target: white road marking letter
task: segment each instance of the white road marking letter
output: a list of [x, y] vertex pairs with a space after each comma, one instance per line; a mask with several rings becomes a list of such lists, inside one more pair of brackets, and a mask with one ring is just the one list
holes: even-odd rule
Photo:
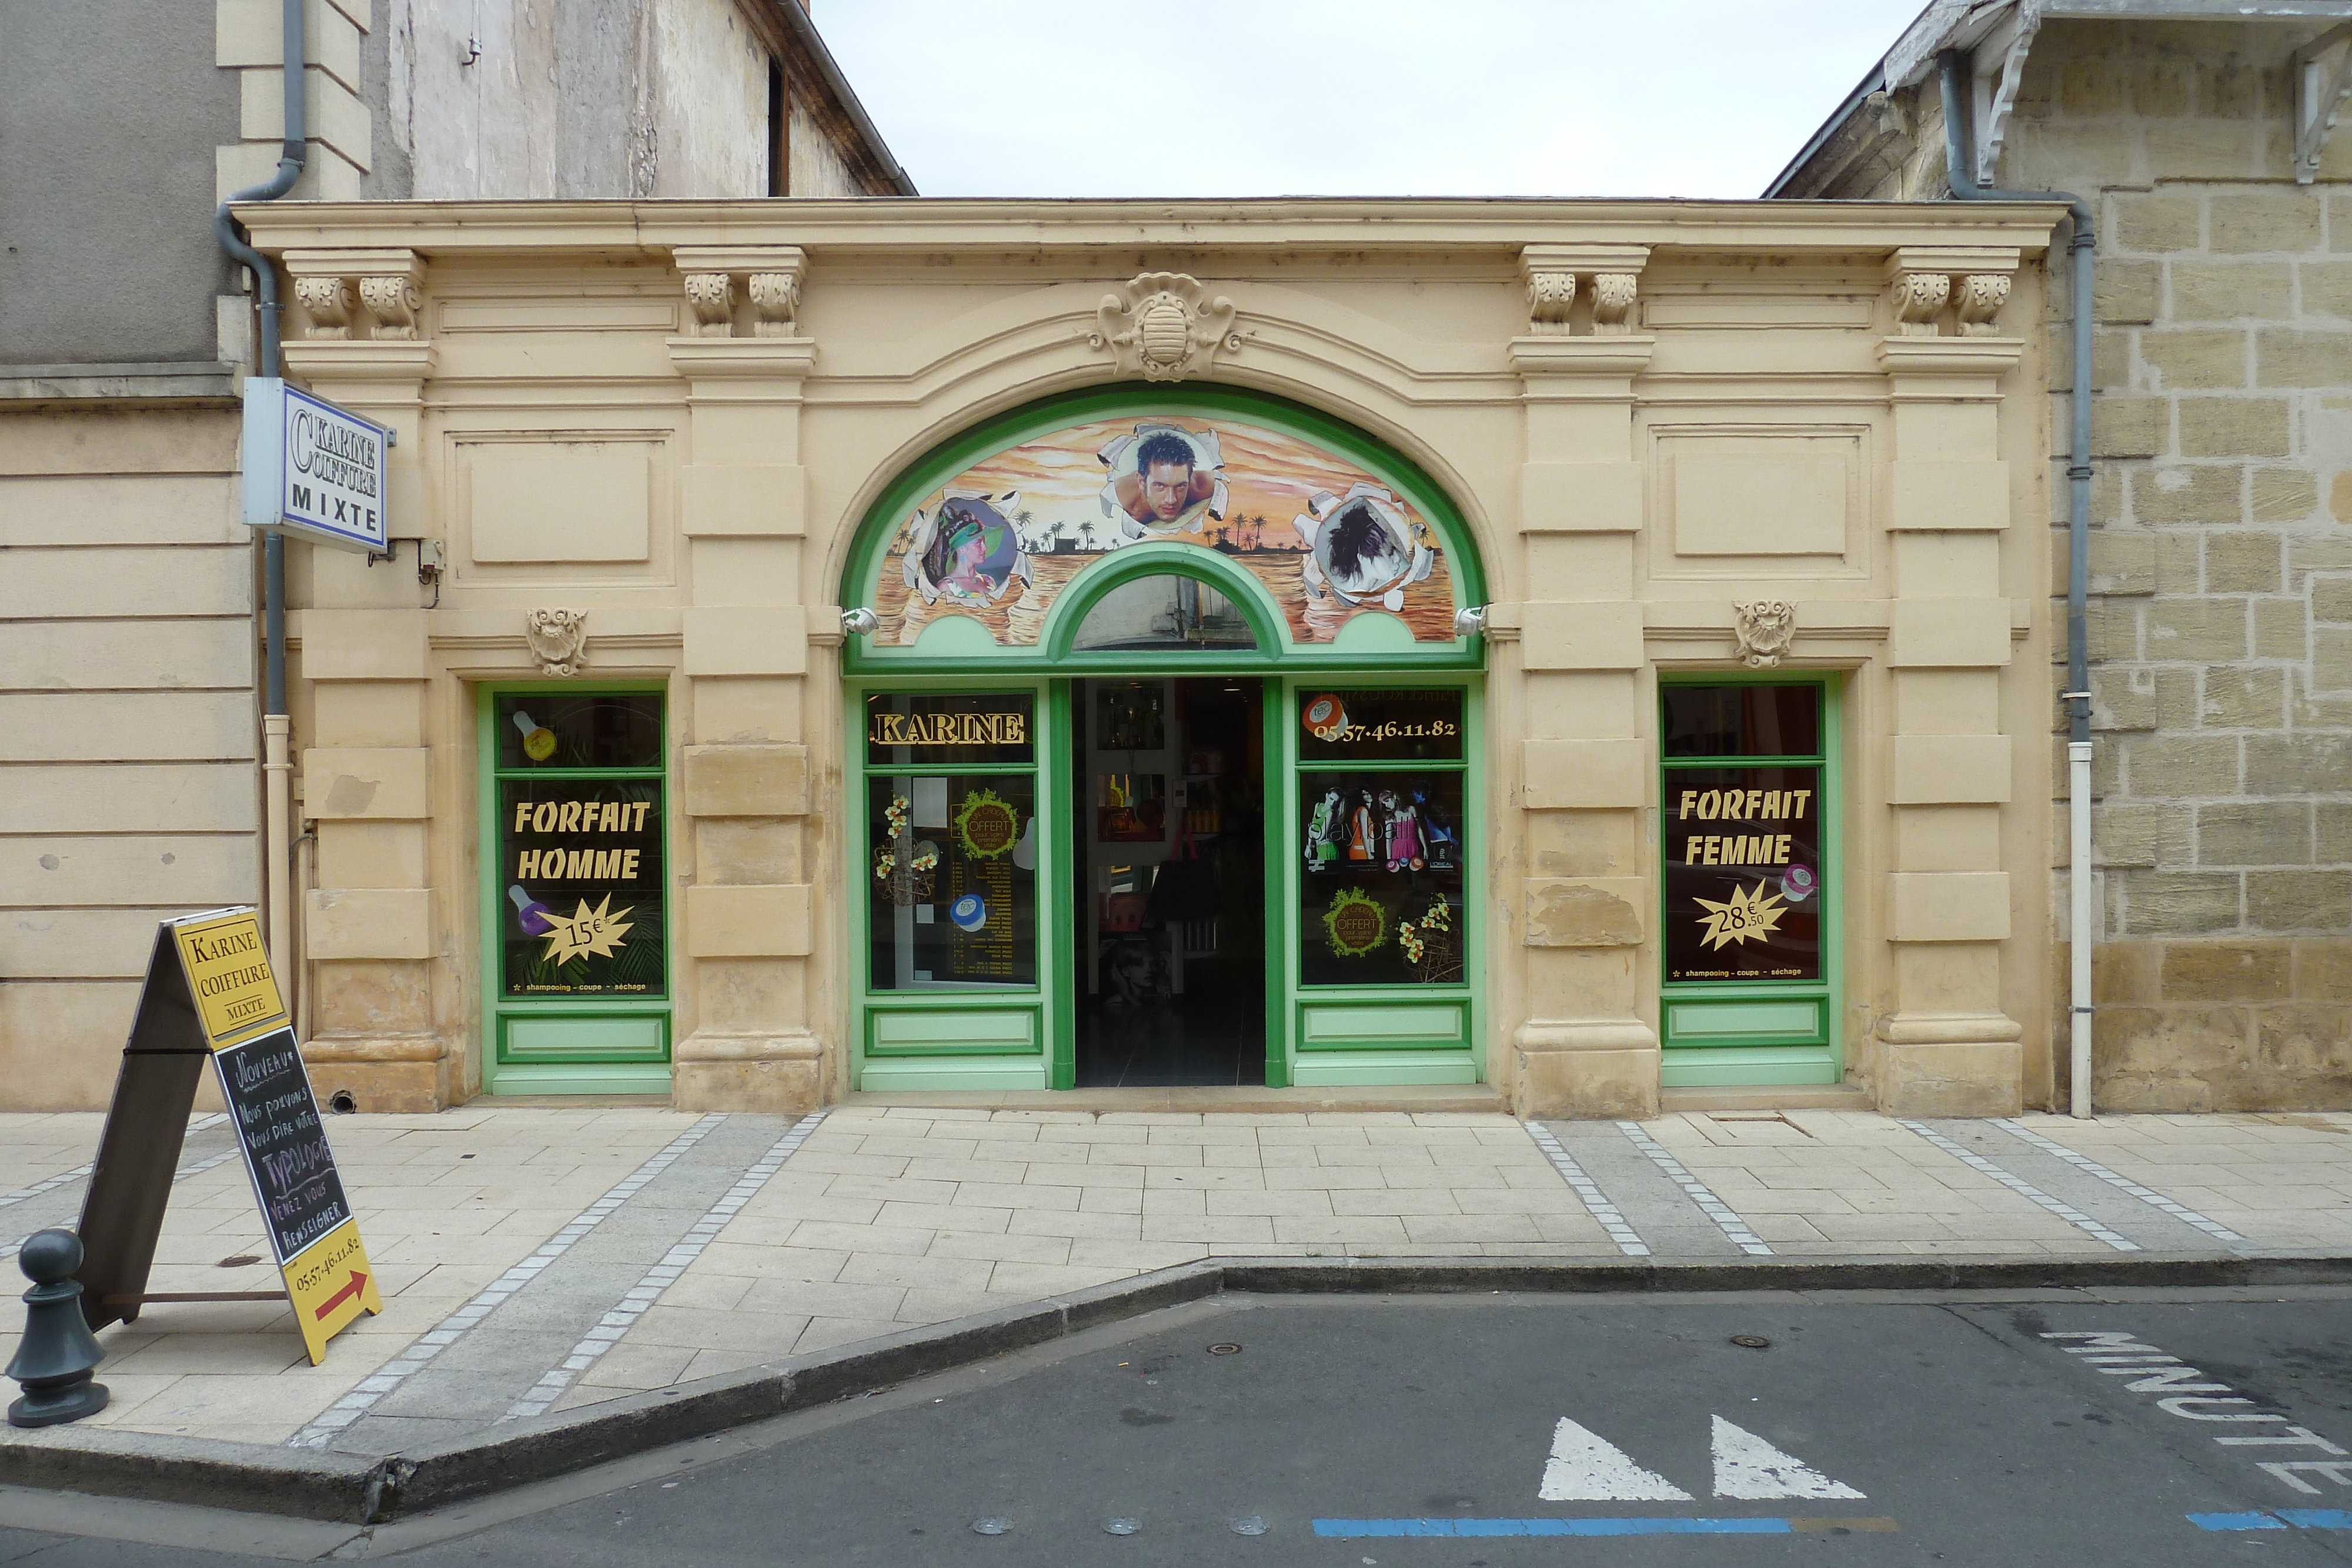
[[1713, 1419], [1714, 1493], [1717, 1497], [1749, 1500], [1785, 1499], [1863, 1499], [1866, 1494], [1831, 1479], [1761, 1438], [1717, 1416]]
[[[2155, 1369], [2124, 1386], [2129, 1392], [2147, 1392], [2168, 1390], [2181, 1393], [2231, 1393], [2231, 1385], [2220, 1383], [2186, 1381], [2205, 1375], [2197, 1368], [2183, 1365], [2166, 1369]], [[2120, 1368], [2102, 1368], [2110, 1374], [2127, 1375], [2137, 1369]]]
[[2202, 1415], [2193, 1413], [2184, 1407], [2189, 1406], [2251, 1406], [2254, 1401], [2242, 1397], [2214, 1397], [2197, 1396], [2167, 1398], [2158, 1401], [2158, 1407], [2185, 1419], [2215, 1422], [2271, 1422], [2286, 1420], [2284, 1416], [2273, 1414], [2242, 1415]]
[[2306, 1461], [2264, 1462], [2258, 1467], [2302, 1492], [2319, 1496], [2321, 1490], [2292, 1472], [2307, 1470], [2319, 1472], [2339, 1487], [2352, 1484], [2346, 1472], [2352, 1471], [2352, 1462], [2324, 1461]]
[[1638, 1464], [1619, 1448], [1568, 1418], [1559, 1420], [1538, 1493], [1540, 1500], [1593, 1501], [1641, 1500], [1693, 1501], [1690, 1494]]
[[2348, 1454], [2347, 1450], [2303, 1426], [2288, 1427], [2286, 1436], [2258, 1435], [2218, 1436], [2213, 1439], [2221, 1446], [2305, 1446], [2315, 1448], [2325, 1452], [2341, 1456]]

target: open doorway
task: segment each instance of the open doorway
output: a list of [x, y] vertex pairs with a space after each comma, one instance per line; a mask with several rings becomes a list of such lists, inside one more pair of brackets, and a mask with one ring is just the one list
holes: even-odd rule
[[1265, 758], [1262, 683], [1255, 677], [1169, 677], [1077, 681], [1074, 692], [1075, 909], [1076, 1082], [1080, 1087], [1264, 1083], [1266, 994]]

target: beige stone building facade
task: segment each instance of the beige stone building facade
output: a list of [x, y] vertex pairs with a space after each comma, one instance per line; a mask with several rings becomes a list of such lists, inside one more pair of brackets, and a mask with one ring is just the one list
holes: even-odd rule
[[[1255, 975], [1265, 1051], [1225, 1082], [1293, 1086], [1485, 1082], [1523, 1114], [1646, 1114], [1669, 1092], [1773, 1082], [1906, 1112], [1985, 1113], [2050, 1103], [2049, 494], [2048, 205], [1341, 202], [1170, 204], [814, 203], [278, 204], [239, 214], [310, 298], [394, 276], [418, 285], [414, 320], [294, 319], [288, 374], [394, 431], [392, 562], [295, 548], [293, 706], [306, 862], [299, 989], [318, 1089], [368, 1109], [425, 1109], [489, 1092], [667, 1091], [680, 1106], [803, 1109], [861, 1088], [1050, 1089], [1086, 1080], [1120, 1028], [1119, 992], [1184, 996], [1182, 974]], [[1201, 857], [1263, 905], [1153, 904], [1134, 866]], [[54, 1103], [98, 1103], [113, 1044], [93, 1036], [50, 1072]], [[1926, 278], [1948, 280], [1940, 312], [1900, 309]]]
[[[13, 7], [0, 62], [0, 207], [9, 232], [0, 256], [0, 1103], [13, 1109], [101, 1106], [160, 917], [264, 898], [259, 551], [239, 516], [239, 391], [255, 355], [254, 301], [210, 226], [215, 203], [268, 177], [283, 149], [281, 5], [266, 0], [200, 5]], [[291, 201], [440, 195], [744, 197], [912, 193], [793, 0], [601, 0], [553, 6], [427, 0], [310, 0], [304, 9], [307, 162]], [[324, 294], [362, 338], [396, 330], [397, 287], [379, 315]]]
[[[2092, 202], [2098, 238], [2089, 625], [2095, 755], [2095, 1102], [2102, 1108], [2147, 1111], [2339, 1107], [2352, 1103], [2352, 145], [2334, 127], [2352, 47], [2352, 5], [2155, 4], [2074, 7], [2053, 3], [1930, 7], [1773, 189], [1785, 197], [1941, 199], [1946, 193], [1946, 139], [1936, 56], [1955, 49], [1965, 62], [1978, 183], [2071, 191]], [[2062, 563], [2071, 314], [2062, 252], [2046, 323], [2062, 474], [2053, 494]], [[2053, 939], [2066, 939], [2063, 896], [2048, 916]]]

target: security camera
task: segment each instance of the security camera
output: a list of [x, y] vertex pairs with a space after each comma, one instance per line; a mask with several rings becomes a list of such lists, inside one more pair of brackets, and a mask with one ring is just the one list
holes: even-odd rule
[[850, 635], [869, 635], [878, 629], [879, 618], [871, 608], [858, 607], [843, 612], [842, 625], [844, 632]]
[[1454, 632], [1458, 637], [1471, 637], [1483, 632], [1488, 606], [1481, 605], [1458, 610], [1454, 619]]

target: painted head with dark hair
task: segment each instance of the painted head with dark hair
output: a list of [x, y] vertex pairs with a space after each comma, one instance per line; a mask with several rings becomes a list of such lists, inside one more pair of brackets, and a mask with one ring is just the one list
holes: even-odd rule
[[1192, 445], [1179, 435], [1163, 432], [1147, 437], [1137, 444], [1136, 471], [1142, 483], [1142, 499], [1152, 518], [1162, 523], [1174, 522], [1193, 502], [1196, 455]]
[[1331, 576], [1344, 586], [1353, 586], [1365, 575], [1368, 568], [1378, 570], [1390, 567], [1395, 552], [1391, 536], [1371, 507], [1360, 499], [1342, 509], [1335, 519], [1328, 537], [1328, 559]]

